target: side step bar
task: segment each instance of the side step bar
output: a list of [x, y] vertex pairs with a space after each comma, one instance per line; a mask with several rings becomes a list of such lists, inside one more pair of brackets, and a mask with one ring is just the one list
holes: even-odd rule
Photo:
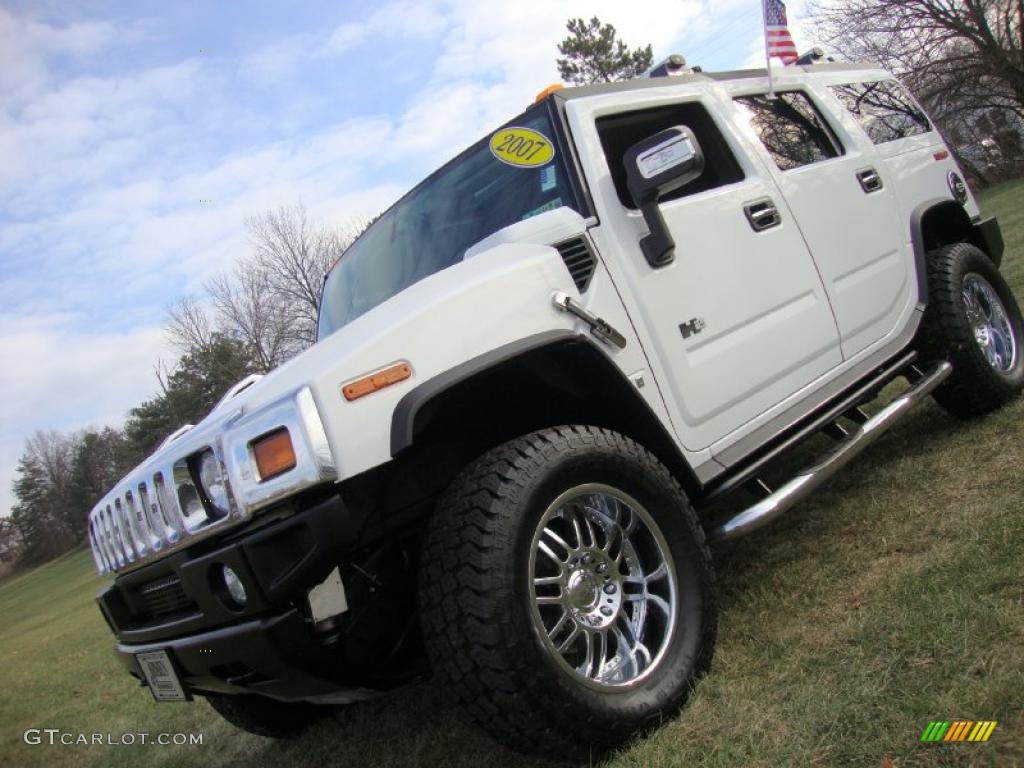
[[763, 527], [809, 496], [943, 382], [952, 372], [952, 365], [946, 361], [936, 365], [878, 413], [856, 427], [817, 464], [805, 469], [772, 494], [714, 528], [708, 534], [709, 540], [718, 541], [733, 539]]

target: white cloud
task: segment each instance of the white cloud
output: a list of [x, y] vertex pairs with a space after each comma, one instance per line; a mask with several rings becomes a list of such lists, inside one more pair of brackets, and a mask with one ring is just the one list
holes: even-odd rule
[[[233, 63], [251, 84], [288, 83], [301, 65], [328, 57], [366, 56], [407, 43], [436, 41], [441, 54], [413, 75], [422, 83], [412, 96], [385, 114], [365, 114], [278, 130], [291, 117], [270, 104], [259, 114], [235, 100], [228, 78], [192, 52], [175, 62], [112, 74], [60, 76], [50, 69], [54, 60], [88, 56], [125, 42], [124, 26], [93, 22], [50, 27], [0, 10], [0, 211], [0, 295], [19, 312], [0, 317], [0, 385], [5, 407], [0, 445], [0, 514], [22, 441], [35, 428], [67, 429], [120, 421], [125, 411], [153, 391], [152, 365], [160, 355], [171, 356], [157, 325], [160, 308], [177, 292], [196, 292], [206, 278], [248, 252], [243, 220], [257, 211], [302, 199], [316, 217], [337, 224], [378, 213], [425, 173], [528, 105], [538, 90], [557, 80], [556, 45], [565, 35], [565, 19], [596, 15], [615, 26], [630, 46], [651, 43], [658, 58], [701, 31], [723, 35], [722, 21], [741, 1], [655, 0], [631, 5], [615, 0], [497, 3], [466, 0], [404, 1], [377, 6], [361, 20], [284, 37]], [[230, 144], [231, 150], [200, 151], [204, 131], [230, 138], [231, 123], [265, 126]], [[335, 87], [387, 89], [388, 85], [338, 81]], [[199, 124], [188, 124], [184, 115], [198, 115]]]
[[143, 327], [122, 333], [88, 333], [75, 326], [79, 318], [69, 315], [28, 317], [0, 315], [0, 358], [5, 362], [0, 368], [0, 389], [2, 404], [0, 415], [0, 514], [5, 514], [13, 501], [10, 489], [25, 438], [36, 429], [58, 428], [64, 430], [121, 423], [127, 409], [153, 394], [156, 387], [152, 368], [158, 358], [171, 359], [171, 352], [159, 327]]

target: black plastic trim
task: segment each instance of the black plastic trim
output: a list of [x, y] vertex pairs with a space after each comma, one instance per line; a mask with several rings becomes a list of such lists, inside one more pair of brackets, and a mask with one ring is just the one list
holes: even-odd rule
[[937, 206], [957, 203], [951, 198], [933, 198], [920, 203], [912, 212], [910, 218], [910, 231], [916, 265], [918, 293], [918, 306], [923, 308], [927, 306], [929, 298], [927, 250], [922, 226], [925, 215], [931, 210]]
[[396, 456], [413, 445], [416, 416], [422, 407], [446, 390], [475, 375], [518, 356], [552, 344], [577, 338], [577, 334], [568, 330], [553, 330], [529, 336], [498, 348], [465, 362], [417, 386], [401, 399], [393, 412], [390, 439], [392, 457]]
[[1005, 244], [997, 217], [990, 217], [974, 222], [974, 235], [971, 241], [984, 251], [996, 266], [1000, 268], [1005, 248]]
[[[355, 541], [362, 522], [350, 513], [340, 498], [334, 496], [282, 520], [271, 523], [231, 543], [203, 553], [186, 550], [120, 577], [95, 598], [119, 641], [129, 643], [155, 642], [197, 633], [258, 616], [288, 604], [289, 600], [322, 580], [338, 562], [344, 549]], [[135, 594], [139, 586], [170, 575], [177, 576], [185, 593], [197, 606], [192, 612], [150, 620], [140, 616], [140, 606]], [[211, 570], [225, 565], [233, 569], [245, 587], [248, 599], [243, 607], [229, 605], [211, 586]]]
[[300, 613], [293, 608], [278, 615], [255, 619], [197, 634], [150, 643], [136, 644], [117, 643], [114, 648], [116, 656], [130, 673], [142, 678], [135, 654], [156, 650], [167, 651], [178, 669], [182, 683], [187, 690], [216, 693], [259, 693], [285, 699], [297, 699], [336, 692], [342, 688], [362, 685], [358, 670], [339, 663], [337, 656], [318, 642]]

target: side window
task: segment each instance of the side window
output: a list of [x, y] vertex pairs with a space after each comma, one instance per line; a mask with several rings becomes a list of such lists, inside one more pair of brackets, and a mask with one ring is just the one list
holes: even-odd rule
[[596, 123], [602, 145], [620, 202], [627, 208], [634, 208], [627, 185], [624, 157], [628, 149], [636, 143], [670, 127], [685, 125], [693, 131], [704, 153], [706, 165], [704, 173], [692, 183], [665, 197], [666, 202], [744, 180], [744, 174], [728, 145], [707, 111], [700, 103], [690, 102], [651, 109], [617, 114], [599, 118]]
[[741, 97], [736, 100], [738, 107], [748, 115], [752, 126], [780, 169], [786, 171], [834, 158], [842, 154], [842, 147], [828, 125], [805, 93], [795, 91], [776, 94], [775, 99], [764, 96]]
[[872, 83], [857, 83], [832, 87], [832, 91], [858, 121], [876, 145], [930, 132], [932, 127], [927, 117], [917, 106], [906, 89], [895, 81], [880, 81]]

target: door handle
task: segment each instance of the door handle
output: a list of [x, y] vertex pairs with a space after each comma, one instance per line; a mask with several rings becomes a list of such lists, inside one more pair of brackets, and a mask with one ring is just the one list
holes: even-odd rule
[[857, 172], [856, 176], [864, 192], [869, 194], [883, 189], [884, 185], [881, 177], [874, 168], [868, 168]]
[[761, 232], [779, 226], [782, 222], [781, 216], [777, 207], [771, 199], [763, 199], [745, 205], [744, 212], [754, 232]]

